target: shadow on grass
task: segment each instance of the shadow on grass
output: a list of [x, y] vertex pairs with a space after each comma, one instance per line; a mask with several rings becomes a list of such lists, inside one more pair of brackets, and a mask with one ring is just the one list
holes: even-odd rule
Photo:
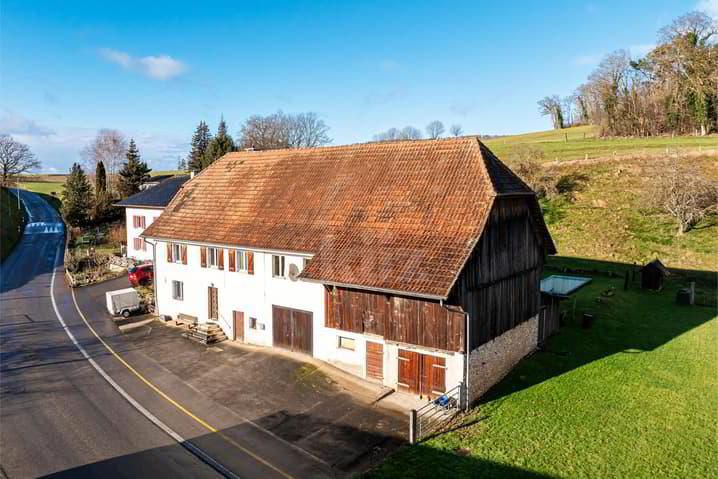
[[[545, 343], [543, 347], [528, 359], [523, 361], [501, 382], [493, 388], [481, 399], [480, 403], [491, 401], [524, 389], [608, 356], [619, 353], [639, 354], [656, 348], [716, 317], [716, 306], [681, 306], [676, 303], [676, 292], [694, 280], [700, 293], [715, 297], [717, 272], [673, 269], [662, 291], [640, 290], [640, 276], [637, 265], [577, 258], [556, 257], [549, 260], [544, 274], [573, 274], [593, 277], [593, 281], [561, 303], [562, 319], [561, 329]], [[589, 330], [581, 326], [583, 314], [592, 314], [595, 319]], [[630, 278], [628, 290], [623, 290], [626, 272]]]

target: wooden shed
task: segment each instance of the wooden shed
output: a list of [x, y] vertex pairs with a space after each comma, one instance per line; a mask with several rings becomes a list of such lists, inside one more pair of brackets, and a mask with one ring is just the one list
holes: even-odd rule
[[660, 260], [656, 259], [644, 265], [640, 270], [641, 278], [641, 287], [644, 289], [658, 290], [662, 289], [665, 278], [670, 275], [668, 269], [664, 266]]

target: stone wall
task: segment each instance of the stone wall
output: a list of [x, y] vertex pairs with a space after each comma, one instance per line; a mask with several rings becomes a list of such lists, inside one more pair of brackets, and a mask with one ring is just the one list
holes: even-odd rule
[[470, 402], [477, 400], [495, 384], [508, 374], [515, 365], [524, 357], [535, 350], [537, 346], [538, 330], [538, 315], [537, 315], [472, 351], [469, 358], [469, 398]]

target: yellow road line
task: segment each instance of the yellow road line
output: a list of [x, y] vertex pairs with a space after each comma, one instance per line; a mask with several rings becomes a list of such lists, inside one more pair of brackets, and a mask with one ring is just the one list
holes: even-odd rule
[[146, 378], [114, 351], [112, 347], [104, 341], [90, 324], [81, 310], [77, 302], [74, 290], [71, 287], [71, 293], [75, 307], [83, 321], [91, 332], [110, 353], [139, 379], [154, 391], [161, 397], [209, 431], [216, 434], [229, 443], [254, 459], [288, 479], [295, 479], [290, 475], [238, 443], [205, 421], [194, 414], [181, 404], [170, 397]]

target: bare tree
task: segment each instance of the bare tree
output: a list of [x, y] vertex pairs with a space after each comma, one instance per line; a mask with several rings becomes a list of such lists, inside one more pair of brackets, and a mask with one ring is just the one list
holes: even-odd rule
[[540, 113], [545, 116], [547, 115], [551, 117], [552, 123], [554, 129], [562, 129], [564, 126], [564, 122], [562, 108], [562, 100], [556, 95], [549, 97], [545, 97], [538, 102]]
[[311, 112], [294, 115], [277, 112], [266, 116], [255, 115], [246, 120], [239, 133], [241, 148], [251, 148], [259, 150], [291, 148], [313, 147], [325, 145], [331, 142], [328, 133], [329, 127], [316, 114]]
[[117, 130], [109, 129], [103, 129], [98, 131], [96, 136], [82, 151], [82, 156], [85, 162], [87, 171], [95, 171], [97, 163], [101, 161], [104, 163], [107, 172], [108, 182], [108, 192], [113, 193], [116, 189], [117, 175], [125, 159], [128, 147], [127, 141], [123, 134]]
[[455, 137], [461, 136], [463, 134], [463, 130], [460, 124], [452, 124], [450, 128], [450, 134]]
[[416, 128], [412, 126], [406, 126], [400, 130], [396, 128], [391, 128], [384, 132], [377, 134], [373, 137], [374, 141], [382, 141], [405, 140], [414, 140], [422, 138], [421, 131]]
[[677, 234], [682, 235], [691, 229], [707, 215], [712, 212], [718, 211], [718, 185], [704, 176], [690, 165], [681, 162], [677, 157], [663, 173], [657, 181], [651, 195], [655, 206], [675, 219], [678, 224]]
[[427, 134], [430, 139], [436, 139], [440, 138], [445, 131], [444, 124], [440, 121], [436, 120], [431, 122], [427, 125], [426, 130]]
[[41, 163], [37, 159], [28, 146], [15, 140], [9, 135], [0, 135], [0, 165], [2, 186], [6, 187], [11, 185], [19, 175], [40, 167]]

